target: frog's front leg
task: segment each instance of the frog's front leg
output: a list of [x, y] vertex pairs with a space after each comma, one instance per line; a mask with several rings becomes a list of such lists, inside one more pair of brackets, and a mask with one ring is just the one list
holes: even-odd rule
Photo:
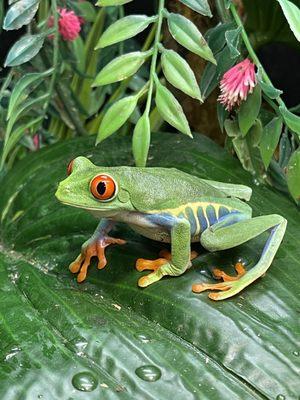
[[169, 216], [151, 215], [153, 216], [149, 216], [149, 220], [157, 225], [157, 229], [169, 230], [171, 238], [171, 257], [163, 258], [153, 261], [139, 259], [136, 266], [139, 271], [146, 269], [153, 269], [154, 272], [140, 278], [137, 284], [141, 287], [145, 287], [159, 280], [164, 276], [177, 276], [183, 274], [191, 264], [190, 260], [191, 254], [190, 245], [191, 247], [191, 239], [190, 224], [186, 219]]
[[79, 283], [85, 280], [87, 274], [87, 270], [90, 264], [92, 257], [98, 257], [98, 269], [102, 269], [106, 266], [107, 262], [105, 255], [105, 248], [111, 244], [119, 244], [121, 245], [126, 243], [125, 240], [110, 237], [108, 234], [115, 224], [115, 222], [107, 219], [103, 218], [100, 222], [91, 238], [86, 241], [82, 246], [81, 252], [74, 262], [70, 264], [69, 268], [72, 273], [78, 273], [77, 280]]
[[[204, 284], [202, 283], [193, 285], [192, 290], [197, 293], [207, 290], [220, 290], [220, 293], [210, 293], [209, 297], [214, 300], [222, 300], [233, 296], [238, 293], [244, 288], [249, 285], [264, 274], [270, 266], [282, 240], [286, 229], [287, 221], [282, 217], [278, 215], [268, 215], [240, 221], [226, 226], [226, 217], [222, 221], [214, 225], [203, 233], [201, 237], [201, 243], [208, 251], [215, 251], [228, 249], [242, 244], [266, 231], [270, 230], [269, 238], [267, 239], [260, 258], [257, 264], [252, 269], [245, 273], [238, 270], [238, 279], [231, 279], [219, 270], [217, 270], [217, 276], [224, 279], [224, 282], [215, 284]], [[230, 215], [227, 221], [231, 224]]]

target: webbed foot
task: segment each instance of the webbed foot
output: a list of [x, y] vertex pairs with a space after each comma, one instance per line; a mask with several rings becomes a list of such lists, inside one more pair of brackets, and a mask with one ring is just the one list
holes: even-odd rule
[[200, 293], [207, 290], [218, 290], [223, 292], [221, 293], [217, 293], [215, 292], [209, 293], [208, 297], [213, 300], [220, 300], [228, 298], [232, 296], [240, 291], [240, 281], [242, 277], [247, 273], [242, 263], [235, 263], [235, 269], [238, 275], [234, 276], [230, 276], [223, 271], [216, 268], [212, 271], [216, 279], [223, 279], [223, 283], [211, 284], [202, 283], [198, 284], [194, 284], [192, 287], [192, 291], [195, 293]]
[[85, 242], [82, 247], [81, 252], [75, 260], [69, 266], [70, 271], [73, 273], [78, 273], [77, 278], [77, 282], [82, 282], [86, 279], [87, 271], [91, 261], [92, 257], [98, 257], [98, 269], [102, 269], [106, 266], [107, 262], [104, 249], [108, 246], [112, 244], [117, 244], [122, 245], [126, 243], [126, 241], [122, 239], [119, 239], [106, 236], [102, 236], [95, 239], [92, 238]]
[[[135, 267], [140, 272], [146, 270], [150, 270], [154, 271], [154, 272], [142, 277], [138, 281], [138, 286], [142, 287], [146, 287], [155, 282], [159, 280], [166, 275], [175, 275], [173, 271], [174, 267], [171, 263], [171, 253], [166, 249], [160, 251], [159, 256], [160, 258], [153, 260], [143, 259], [141, 258], [137, 259]], [[198, 252], [192, 251], [190, 256], [190, 260], [192, 260], [198, 256]]]

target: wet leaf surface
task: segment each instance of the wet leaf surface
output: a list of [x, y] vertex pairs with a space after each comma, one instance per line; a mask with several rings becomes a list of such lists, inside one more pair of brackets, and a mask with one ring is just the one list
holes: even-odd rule
[[209, 254], [198, 248], [200, 255], [193, 263], [193, 267], [181, 277], [165, 279], [146, 289], [138, 288], [136, 282], [141, 275], [133, 268], [137, 257], [155, 258], [162, 245], [141, 237], [120, 224], [115, 234], [127, 239], [127, 245], [109, 248], [107, 252], [108, 266], [100, 272], [93, 263], [86, 283], [79, 285], [67, 267], [79, 252], [82, 242], [92, 234], [97, 222], [87, 212], [59, 204], [54, 196], [57, 183], [65, 177], [67, 162], [78, 155], [91, 156], [92, 161], [100, 165], [119, 165], [131, 163], [130, 140], [114, 136], [95, 148], [93, 139], [84, 138], [55, 145], [27, 157], [1, 180], [2, 194], [0, 200], [2, 246], [0, 256], [0, 321], [1, 337], [0, 398], [7, 399], [158, 399], [277, 399], [297, 399], [300, 392], [299, 377], [300, 358], [299, 353], [299, 263], [299, 213], [293, 202], [268, 188], [254, 185], [250, 176], [240, 168], [238, 162], [230, 157], [211, 141], [196, 134], [193, 141], [180, 135], [154, 134], [150, 155], [150, 165], [174, 166], [196, 175], [226, 182], [243, 183], [253, 187], [254, 193], [250, 203], [256, 215], [279, 213], [288, 219], [288, 229], [283, 243], [267, 275], [234, 298], [221, 302], [212, 302], [205, 293], [199, 295], [191, 293], [191, 284], [212, 281], [211, 267], [222, 266], [231, 273], [233, 263], [241, 256], [249, 269], [258, 258], [265, 238], [261, 237], [235, 249]]

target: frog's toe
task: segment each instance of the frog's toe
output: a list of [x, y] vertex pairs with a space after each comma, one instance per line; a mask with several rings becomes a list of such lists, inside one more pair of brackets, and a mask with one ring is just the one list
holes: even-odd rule
[[[138, 286], [141, 287], [146, 287], [153, 283], [158, 281], [165, 275], [164, 272], [160, 266], [156, 271], [149, 274], [140, 278], [138, 281]], [[165, 263], [164, 265], [166, 265]]]
[[236, 276], [232, 276], [227, 274], [223, 271], [217, 268], [213, 269], [213, 274], [216, 279], [223, 279], [224, 282], [232, 281], [236, 281], [240, 279], [242, 276], [246, 274], [246, 270], [243, 265], [243, 264], [239, 262], [235, 264], [235, 269], [237, 273], [237, 275]]
[[73, 273], [78, 273], [81, 267], [81, 263], [82, 265], [83, 258], [82, 254], [78, 254], [80, 255], [69, 265], [69, 270]]
[[168, 259], [164, 258], [159, 258], [155, 260], [151, 260], [140, 258], [138, 259], [137, 259], [135, 267], [140, 272], [146, 270], [150, 270], [155, 271], [160, 267], [165, 264], [168, 263]]

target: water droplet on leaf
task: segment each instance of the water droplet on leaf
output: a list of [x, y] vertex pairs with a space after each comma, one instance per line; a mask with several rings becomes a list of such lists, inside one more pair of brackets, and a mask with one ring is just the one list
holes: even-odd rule
[[280, 394], [278, 396], [277, 394], [276, 400], [285, 400], [286, 399], [284, 395]]
[[136, 369], [135, 372], [138, 377], [146, 381], [150, 382], [154, 382], [161, 378], [161, 372], [159, 368], [155, 366], [151, 365], [145, 365]]
[[140, 334], [136, 335], [137, 339], [141, 341], [143, 343], [148, 343], [150, 342], [150, 338], [147, 336], [143, 334]]
[[293, 351], [293, 355], [298, 357], [300, 355], [299, 351]]
[[97, 380], [94, 376], [94, 375], [87, 371], [76, 374], [76, 375], [73, 376], [72, 383], [74, 387], [78, 390], [88, 392], [94, 391], [98, 384]]

